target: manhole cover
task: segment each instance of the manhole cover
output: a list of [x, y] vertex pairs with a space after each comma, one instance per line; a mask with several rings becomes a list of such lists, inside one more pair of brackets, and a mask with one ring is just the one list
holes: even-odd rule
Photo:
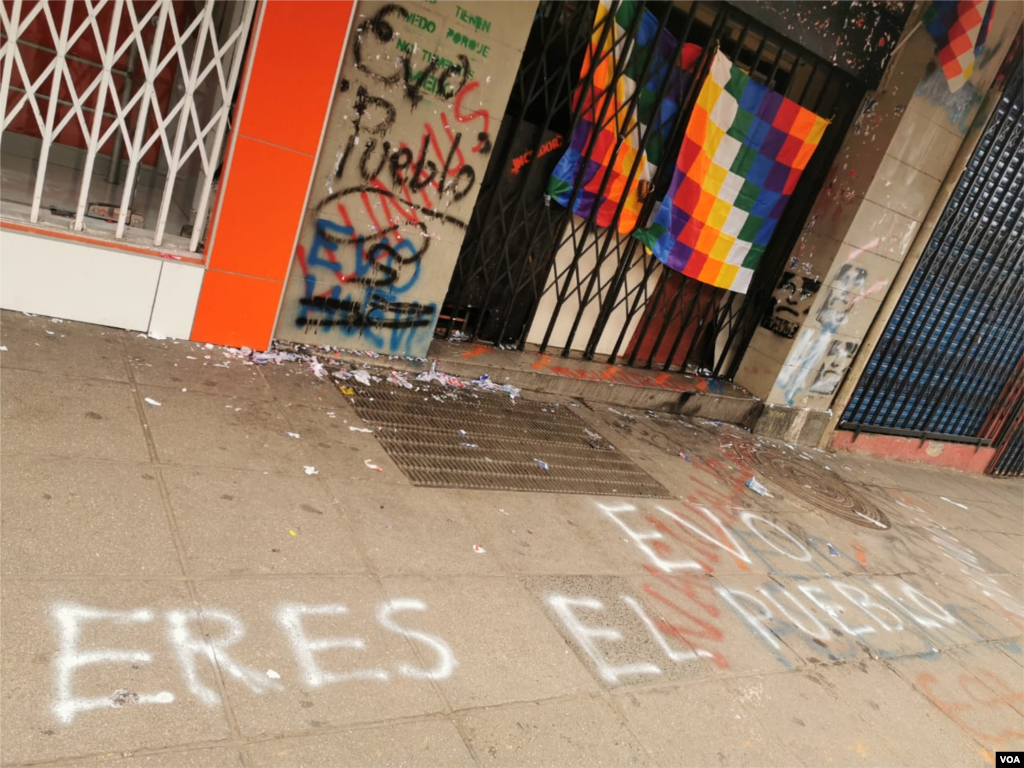
[[883, 512], [854, 491], [833, 473], [820, 467], [812, 460], [788, 458], [780, 452], [756, 449], [752, 446], [743, 446], [740, 450], [743, 460], [758, 472], [761, 476], [802, 501], [812, 509], [829, 513], [851, 522], [871, 528], [888, 529], [891, 523]]
[[520, 399], [514, 402], [504, 395], [476, 394], [424, 387], [417, 390], [385, 391], [380, 389], [357, 389], [352, 401], [358, 415], [374, 427], [385, 449], [415, 486], [641, 497], [672, 498], [668, 491], [566, 407]]

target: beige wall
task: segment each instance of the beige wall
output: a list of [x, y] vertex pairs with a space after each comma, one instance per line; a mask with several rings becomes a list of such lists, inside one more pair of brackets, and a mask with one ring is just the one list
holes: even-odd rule
[[340, 74], [338, 87], [275, 333], [276, 338], [414, 356], [425, 356], [477, 196], [532, 23], [536, 2], [465, 2], [360, 2]]
[[[918, 28], [905, 42], [876, 92], [867, 95], [857, 119], [847, 136], [788, 263], [795, 291], [779, 288], [775, 294], [777, 304], [795, 311], [776, 310], [774, 321], [763, 321], [742, 361], [735, 381], [772, 404], [825, 410], [831, 407], [836, 393], [915, 239], [929, 234], [933, 222], [920, 231], [1024, 14], [1022, 4], [998, 4], [991, 34], [971, 82], [952, 95], [934, 57], [934, 42], [923, 28]], [[922, 9], [917, 8], [908, 26], [912, 28]]]

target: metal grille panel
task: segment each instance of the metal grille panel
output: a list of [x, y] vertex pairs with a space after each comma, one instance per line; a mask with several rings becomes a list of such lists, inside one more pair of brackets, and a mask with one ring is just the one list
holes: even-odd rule
[[1017, 66], [954, 191], [840, 422], [840, 427], [873, 432], [985, 444], [992, 438], [982, 429], [1024, 352], [1024, 338], [1019, 331], [1024, 320], [1024, 179], [1024, 113], [1022, 75]]
[[[186, 249], [197, 252], [204, 230], [214, 179], [223, 154], [225, 134], [255, 4], [254, 0], [235, 3], [211, 0], [189, 6], [166, 0], [79, 0], [70, 3], [45, 0], [15, 0], [0, 4], [0, 60], [3, 68], [0, 80], [0, 115], [6, 139], [14, 122], [41, 138], [28, 219], [39, 222], [53, 148], [74, 133], [84, 146], [79, 159], [81, 170], [76, 209], [55, 211], [56, 215], [72, 217], [74, 231], [82, 231], [87, 213], [96, 207], [89, 202], [95, 167], [101, 155], [110, 155], [110, 164], [119, 170], [122, 154], [128, 162], [120, 197], [104, 208], [103, 218], [116, 221], [115, 240], [124, 238], [140, 173], [147, 164], [161, 191], [152, 232], [152, 245], [163, 245], [177, 180], [197, 163], [199, 178], [192, 200], [192, 232]], [[167, 92], [167, 81], [173, 81], [176, 87]]]
[[[383, 447], [414, 485], [432, 487], [640, 497], [672, 498], [670, 493], [566, 407], [522, 400], [512, 401], [503, 395], [425, 389], [384, 392], [379, 386], [373, 390], [357, 389], [352, 402], [359, 416], [375, 428]], [[538, 465], [538, 461], [548, 464], [548, 470]]]
[[[841, 71], [729, 5], [718, 3], [637, 2], [658, 19], [657, 37], [666, 29], [678, 40], [673, 61], [688, 42], [703, 48], [695, 73], [703, 71], [716, 46], [754, 78], [817, 113], [835, 117], [823, 141], [806, 169], [760, 268], [750, 295], [743, 297], [668, 271], [633, 238], [596, 224], [596, 206], [587, 218], [571, 214], [571, 205], [580, 192], [582, 173], [577, 177], [568, 208], [542, 202], [545, 185], [582, 116], [584, 107], [573, 108], [575, 88], [588, 88], [590, 75], [578, 84], [581, 63], [593, 30], [594, 3], [542, 0], [539, 8], [437, 328], [446, 337], [457, 331], [472, 339], [637, 366], [682, 369], [688, 365], [731, 378], [739, 351], [747, 345], [810, 206], [863, 93], [863, 87]], [[676, 155], [702, 78], [694, 76], [680, 94], [679, 109], [638, 221], [643, 225], [670, 185]], [[655, 76], [650, 56], [641, 71], [632, 74], [638, 85], [633, 96], [604, 103], [601, 113], [588, 115], [591, 122], [616, 126], [635, 122], [644, 79]], [[614, 30], [614, 6], [601, 33], [623, 50], [634, 44], [639, 11], [629, 29]], [[638, 152], [626, 180], [627, 187], [636, 176], [644, 149], [658, 132], [648, 125], [640, 134]], [[629, 57], [612, 57], [606, 64], [620, 74]], [[671, 75], [660, 85], [657, 101], [669, 90]]]

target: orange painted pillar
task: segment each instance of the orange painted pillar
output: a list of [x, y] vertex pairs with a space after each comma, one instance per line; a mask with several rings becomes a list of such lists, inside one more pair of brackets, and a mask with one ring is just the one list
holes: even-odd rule
[[299, 229], [352, 17], [354, 0], [265, 0], [257, 22], [247, 82], [240, 96], [233, 149], [221, 185], [222, 206], [210, 241], [208, 261], [191, 335], [191, 340], [265, 350], [269, 345]]

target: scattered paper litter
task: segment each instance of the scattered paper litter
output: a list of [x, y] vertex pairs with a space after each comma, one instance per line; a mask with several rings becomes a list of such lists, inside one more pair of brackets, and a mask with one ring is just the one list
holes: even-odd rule
[[308, 361], [311, 370], [316, 377], [322, 380], [326, 375], [326, 371], [323, 365], [316, 358], [312, 358]]
[[513, 401], [520, 395], [520, 389], [509, 384], [499, 385], [491, 381], [488, 374], [484, 374], [476, 379], [471, 380], [470, 384], [475, 387], [489, 391], [499, 391], [508, 393]]
[[463, 381], [459, 376], [444, 373], [437, 370], [437, 360], [432, 362], [430, 370], [421, 373], [416, 377], [416, 381], [427, 382], [437, 382], [444, 386], [459, 389], [465, 389], [469, 387], [490, 391], [507, 393], [513, 401], [520, 395], [520, 389], [510, 384], [499, 385], [490, 380], [489, 374], [484, 374], [479, 377], [468, 382]]
[[772, 497], [772, 495], [765, 486], [752, 477], [746, 482], [746, 487], [747, 487], [759, 495], [767, 497]]
[[47, 329], [45, 332], [49, 335], [55, 335], [55, 332]]
[[300, 439], [300, 434], [294, 432], [286, 431], [285, 434], [290, 437], [294, 439]]
[[267, 676], [272, 679], [280, 679], [281, 675], [273, 669], [269, 669], [265, 672]]
[[305, 474], [310, 475], [315, 475], [319, 473], [314, 466], [304, 466], [304, 470]]
[[966, 510], [970, 509], [965, 505], [961, 504], [946, 497], [942, 496], [939, 498], [962, 509]]
[[482, 546], [475, 544], [473, 546], [473, 551], [476, 553], [481, 554], [486, 553], [486, 551]]
[[167, 338], [166, 336], [156, 331], [151, 331], [147, 334], [148, 338], [156, 340], [166, 340]]
[[352, 376], [356, 381], [364, 386], [370, 386], [372, 382], [371, 377], [368, 371], [361, 369], [353, 372]]
[[388, 383], [395, 384], [407, 389], [413, 389], [413, 384], [408, 381], [407, 374], [403, 372], [393, 370], [388, 376], [386, 380]]
[[381, 472], [382, 468], [377, 465], [370, 459], [364, 460], [364, 465], [370, 469], [374, 471]]
[[364, 433], [373, 434], [373, 430], [368, 428], [364, 428], [353, 426], [349, 426], [350, 431]]
[[0, 346], [0, 352], [7, 352], [8, 350], [7, 346]]
[[149, 397], [147, 397], [143, 399], [147, 403], [152, 406], [160, 406], [163, 404]]

